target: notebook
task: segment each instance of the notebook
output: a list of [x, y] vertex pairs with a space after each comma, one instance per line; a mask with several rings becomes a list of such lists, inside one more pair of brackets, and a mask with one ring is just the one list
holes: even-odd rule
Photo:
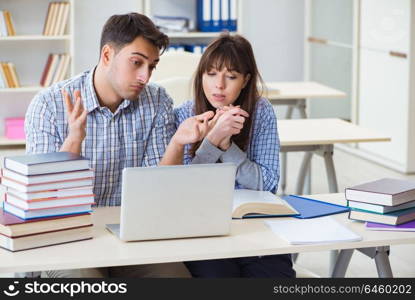
[[331, 217], [320, 217], [322, 218], [317, 218], [297, 220], [292, 219], [286, 220], [276, 220], [264, 221], [270, 227], [274, 234], [282, 238], [291, 244], [295, 245], [306, 244], [342, 242], [360, 241], [363, 238], [335, 220]]
[[309, 198], [302, 197], [294, 195], [290, 195], [282, 197], [287, 202], [296, 210], [300, 213], [296, 216], [293, 216], [296, 218], [305, 219], [318, 217], [347, 212], [351, 209], [349, 207], [334, 204], [320, 201]]

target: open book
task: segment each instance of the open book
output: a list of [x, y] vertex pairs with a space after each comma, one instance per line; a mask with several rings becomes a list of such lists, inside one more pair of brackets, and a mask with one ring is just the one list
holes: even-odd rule
[[232, 217], [237, 219], [238, 218], [268, 217], [298, 215], [299, 213], [291, 206], [284, 200], [275, 195], [270, 192], [266, 191], [257, 191], [244, 189], [240, 189], [234, 191], [233, 210]]

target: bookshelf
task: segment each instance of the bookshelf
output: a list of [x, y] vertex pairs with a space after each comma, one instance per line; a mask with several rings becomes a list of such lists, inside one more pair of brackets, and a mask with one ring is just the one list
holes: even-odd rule
[[68, 35], [54, 36], [34, 35], [15, 35], [17, 36], [0, 37], [0, 41], [40, 41], [45, 40], [43, 41], [55, 40], [59, 41], [64, 40], [70, 40], [72, 36]]
[[71, 60], [66, 77], [73, 76], [75, 63], [74, 56], [74, 0], [65, 0], [69, 6], [69, 13], [63, 35], [43, 35], [43, 31], [48, 11], [49, 3], [58, 1], [46, 0], [20, 0], [16, 1], [0, 0], [0, 10], [7, 10], [11, 13], [16, 33], [14, 36], [0, 36], [0, 61], [9, 61], [15, 64], [20, 83], [22, 87], [18, 88], [0, 88], [0, 99], [2, 106], [2, 110], [0, 110], [0, 146], [24, 146], [24, 140], [12, 140], [5, 137], [4, 119], [12, 117], [23, 117], [30, 102], [34, 95], [41, 90], [40, 81], [49, 53], [66, 53], [71, 56]]
[[[143, 5], [144, 13], [151, 18], [155, 15], [182, 17], [187, 17], [190, 21], [190, 32], [170, 32], [166, 33], [171, 40], [171, 44], [208, 44], [213, 39], [218, 36], [221, 32], [203, 32], [197, 31], [197, 0], [190, 0], [186, 1], [176, 0], [144, 0]], [[241, 13], [243, 1], [241, 0], [236, 0], [237, 12], [237, 29], [236, 33], [241, 33], [241, 25], [242, 21], [241, 19], [242, 13]]]

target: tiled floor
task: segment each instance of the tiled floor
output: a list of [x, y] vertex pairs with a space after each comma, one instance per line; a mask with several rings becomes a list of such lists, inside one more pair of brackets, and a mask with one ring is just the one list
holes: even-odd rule
[[[334, 160], [340, 192], [346, 187], [383, 177], [387, 177], [415, 179], [415, 175], [406, 176], [349, 154], [335, 148]], [[410, 245], [391, 246], [390, 260], [393, 272], [395, 277], [415, 277], [415, 244]], [[319, 276], [323, 277], [327, 276], [329, 260], [329, 252], [314, 252], [312, 253], [302, 253], [297, 260], [299, 266], [309, 270]], [[355, 251], [353, 255], [347, 272], [345, 277], [377, 277], [377, 273], [374, 261], [359, 252]], [[312, 163], [312, 193], [316, 194], [328, 192], [325, 169], [323, 159], [319, 157], [314, 157]], [[288, 176], [287, 193], [295, 193], [295, 182], [302, 157], [302, 153], [290, 153], [288, 156]], [[0, 157], [7, 155], [17, 155], [24, 152], [21, 150], [8, 150], [6, 151], [0, 151]], [[10, 276], [10, 274], [0, 274], [0, 276]]]

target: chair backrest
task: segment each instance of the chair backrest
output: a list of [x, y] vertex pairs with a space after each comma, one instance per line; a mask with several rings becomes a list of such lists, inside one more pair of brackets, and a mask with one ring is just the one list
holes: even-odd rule
[[188, 100], [192, 99], [192, 77], [186, 76], [178, 76], [174, 77], [168, 78], [162, 80], [154, 81], [153, 82], [165, 88], [169, 96], [173, 99], [173, 103], [175, 107]]
[[160, 56], [160, 61], [157, 66], [152, 75], [151, 81], [156, 81], [173, 77], [183, 76], [186, 77], [192, 77], [196, 69], [200, 59], [201, 55], [188, 52], [180, 51], [182, 52], [168, 52]]

